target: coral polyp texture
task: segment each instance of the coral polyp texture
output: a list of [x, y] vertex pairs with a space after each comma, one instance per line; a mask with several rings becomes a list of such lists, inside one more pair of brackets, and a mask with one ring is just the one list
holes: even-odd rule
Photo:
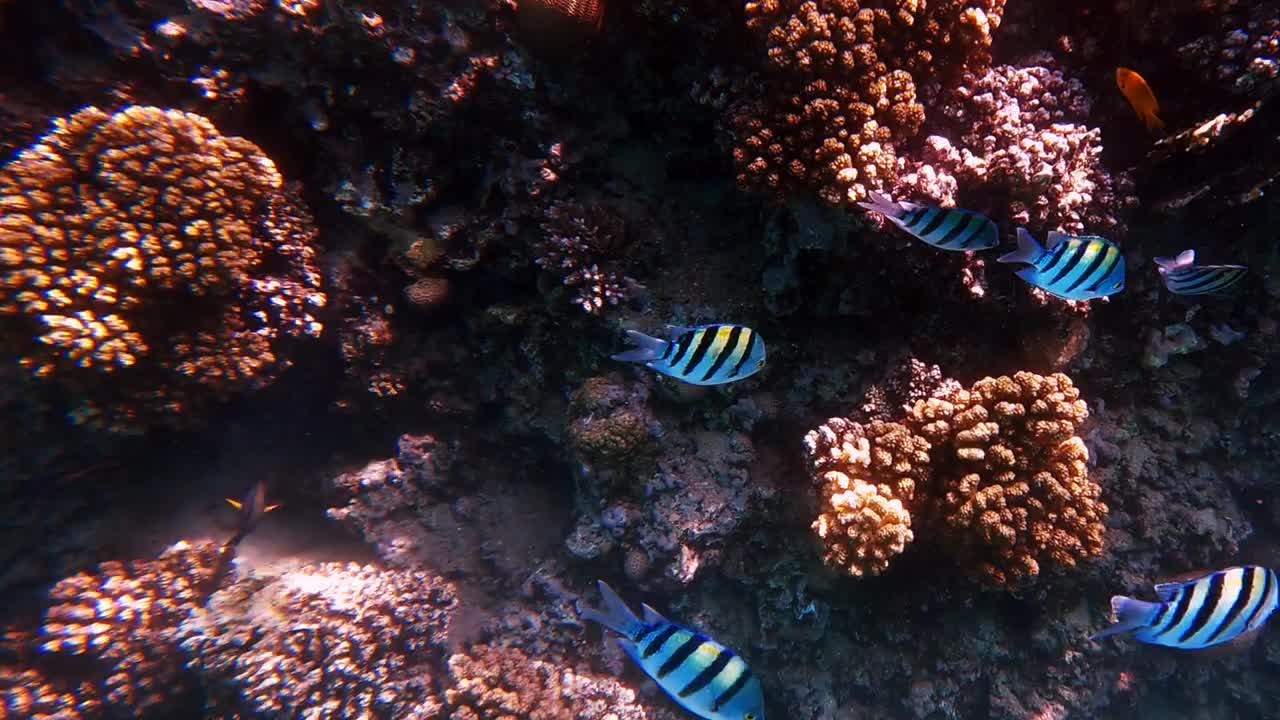
[[81, 573], [57, 582], [50, 591], [51, 604], [38, 635], [13, 638], [9, 652], [16, 656], [16, 665], [0, 664], [0, 709], [21, 718], [138, 717], [157, 710], [174, 700], [186, 685], [178, 639], [178, 626], [211, 592], [223, 554], [216, 544], [190, 544], [180, 541], [153, 560], [102, 563], [94, 572]]
[[181, 111], [135, 106], [111, 114], [91, 107], [55, 122], [51, 132], [0, 170], [0, 335], [34, 376], [55, 381], [85, 398], [74, 417], [115, 430], [132, 430], [155, 423], [184, 424], [193, 421], [202, 402], [270, 383], [288, 363], [283, 342], [292, 338], [319, 335], [323, 327], [313, 314], [324, 306], [310, 217], [290, 194], [274, 164], [249, 140], [221, 135], [206, 118]]
[[910, 510], [918, 490], [929, 479], [929, 443], [900, 424], [875, 421], [866, 426], [841, 418], [834, 418], [804, 438], [819, 487], [821, 513], [812, 526], [824, 542], [826, 562], [856, 576], [881, 573], [913, 539]]
[[1042, 376], [1022, 371], [1014, 375], [982, 379], [966, 390], [950, 384], [941, 385], [933, 397], [917, 401], [898, 424], [876, 420], [865, 426], [844, 418], [834, 418], [805, 437], [805, 446], [819, 491], [820, 515], [813, 525], [824, 545], [827, 563], [855, 576], [881, 573], [913, 540], [926, 535], [987, 583], [1011, 587], [1038, 575], [1045, 561], [1067, 568], [1102, 551], [1106, 505], [1100, 500], [1101, 488], [1088, 478], [1088, 453], [1076, 430], [1089, 413], [1077, 390], [1066, 375]]
[[183, 647], [190, 655], [190, 667], [204, 677], [218, 712], [247, 713], [254, 717], [388, 717], [418, 719], [446, 717], [433, 680], [444, 660], [444, 649], [452, 613], [457, 602], [452, 585], [419, 571], [387, 570], [353, 564], [325, 563], [299, 567], [268, 578], [246, 577], [214, 595], [207, 609], [196, 613], [183, 625]]
[[1013, 585], [1039, 574], [1045, 560], [1067, 567], [1102, 552], [1106, 506], [1100, 499], [1102, 489], [1088, 478], [1088, 452], [1077, 432], [1089, 411], [1070, 379], [1062, 374], [1043, 376], [1021, 371], [1015, 375], [981, 379], [970, 388], [917, 402], [904, 423], [931, 443], [937, 493], [931, 500], [937, 505], [949, 551], [954, 552], [983, 579], [995, 585]]
[[980, 69], [990, 62], [989, 48], [1003, 13], [1004, 1], [916, 3], [898, 3], [896, 8], [866, 7], [856, 0], [754, 0], [745, 4], [746, 25], [764, 42], [768, 60], [763, 94], [729, 111], [736, 138], [733, 154], [740, 186], [780, 198], [797, 191], [814, 192], [829, 204], [840, 205], [861, 200], [871, 190], [887, 190], [897, 180], [899, 147], [915, 136], [926, 119], [925, 100], [936, 99], [939, 89], [967, 68]]

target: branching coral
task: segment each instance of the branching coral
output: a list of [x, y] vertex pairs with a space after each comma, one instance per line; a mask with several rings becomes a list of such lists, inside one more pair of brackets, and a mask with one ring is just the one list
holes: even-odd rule
[[874, 421], [865, 427], [841, 418], [832, 418], [824, 425], [806, 435], [805, 445], [815, 478], [820, 481], [819, 496], [822, 509], [813, 527], [824, 542], [826, 562], [853, 575], [878, 574], [887, 568], [891, 559], [902, 552], [913, 539], [910, 511], [918, 489], [927, 481], [929, 469], [929, 443], [900, 424]]
[[207, 610], [198, 611], [183, 627], [183, 647], [192, 655], [191, 667], [203, 674], [226, 711], [255, 713], [262, 716], [439, 718], [442, 707], [433, 683], [433, 668], [443, 664], [443, 650], [456, 601], [452, 585], [421, 572], [384, 570], [352, 564], [327, 563], [299, 568], [266, 580], [247, 578], [214, 595]]
[[154, 560], [102, 563], [94, 573], [81, 573], [58, 582], [49, 593], [53, 601], [38, 637], [15, 637], [10, 651], [17, 655], [18, 666], [0, 671], [0, 689], [5, 709], [17, 713], [16, 717], [95, 717], [100, 713], [138, 718], [171, 700], [185, 684], [178, 641], [179, 625], [209, 594], [223, 555], [217, 545], [177, 543]]
[[948, 123], [959, 130], [958, 147], [939, 135], [927, 138], [923, 156], [927, 172], [955, 175], [969, 191], [981, 190], [981, 196], [997, 198], [986, 202], [1006, 211], [1012, 222], [1077, 233], [1114, 231], [1120, 224], [1118, 216], [1122, 207], [1137, 201], [1125, 195], [1126, 178], [1113, 179], [1102, 165], [1100, 131], [1079, 124], [1089, 115], [1090, 102], [1081, 83], [1045, 66], [1022, 67], [1000, 66], [979, 74], [966, 74], [963, 81], [944, 98], [941, 113]]
[[326, 303], [315, 262], [314, 231], [309, 218], [287, 191], [273, 163], [246, 139], [222, 136], [206, 119], [193, 114], [148, 107], [130, 107], [111, 115], [92, 107], [56, 122], [52, 132], [0, 170], [0, 332], [35, 376], [53, 379], [91, 398], [81, 417], [118, 429], [131, 429], [157, 419], [173, 423], [190, 421], [197, 402], [269, 383], [287, 363], [281, 343], [288, 338], [319, 334], [323, 327], [311, 314]]
[[1087, 451], [1076, 430], [1088, 415], [1087, 407], [1069, 378], [1061, 374], [1043, 376], [1023, 371], [1011, 376], [982, 379], [968, 389], [918, 402], [904, 422], [931, 443], [937, 494], [931, 499], [944, 526], [948, 547], [981, 577], [996, 585], [1011, 585], [1037, 575], [1044, 560], [1071, 568], [1079, 560], [1102, 553], [1106, 505], [1100, 500], [1101, 488], [1088, 478]]
[[858, 0], [753, 0], [745, 4], [747, 26], [765, 40], [770, 68], [767, 95], [738, 105], [730, 114], [737, 138], [734, 155], [740, 185], [781, 198], [796, 189], [814, 190], [827, 203], [838, 205], [862, 199], [868, 191], [890, 188], [896, 176], [898, 145], [914, 136], [926, 118], [918, 96], [936, 97], [938, 87], [968, 67], [979, 68], [988, 63], [992, 31], [999, 26], [1004, 4], [1003, 0], [950, 1], [934, 3], [902, 2], [891, 9], [863, 7]]
[[1060, 374], [1045, 377], [1022, 371], [1016, 375], [981, 379], [968, 390], [942, 383], [933, 397], [917, 401], [899, 424], [876, 420], [866, 426], [838, 417], [806, 436], [805, 443], [823, 508], [813, 527], [824, 541], [826, 561], [854, 575], [879, 573], [917, 536], [927, 534], [985, 582], [1008, 587], [1038, 574], [1045, 560], [1069, 567], [1102, 551], [1106, 505], [1100, 501], [1101, 489], [1088, 478], [1087, 451], [1076, 430], [1089, 412], [1069, 378]]
[[548, 206], [542, 226], [543, 237], [537, 246], [537, 265], [560, 276], [564, 285], [577, 288], [572, 302], [588, 313], [596, 313], [629, 297], [634, 282], [612, 266], [620, 261], [621, 250], [625, 247], [624, 230], [617, 222], [606, 227], [606, 218], [599, 213], [590, 213], [597, 222], [588, 219], [586, 210], [574, 204], [559, 202]]

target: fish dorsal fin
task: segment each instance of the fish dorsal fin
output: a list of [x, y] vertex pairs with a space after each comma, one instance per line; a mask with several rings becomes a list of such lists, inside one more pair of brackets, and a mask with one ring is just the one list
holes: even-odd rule
[[1178, 589], [1185, 584], [1181, 582], [1169, 582], [1165, 583], [1156, 584], [1153, 588], [1158, 598], [1162, 602], [1171, 602]]
[[647, 604], [642, 604], [643, 616], [644, 622], [647, 624], [670, 623], [670, 621], [652, 607]]
[[1051, 231], [1047, 233], [1045, 249], [1052, 249], [1065, 240], [1070, 239], [1071, 236], [1065, 234], [1057, 231]]
[[693, 330], [693, 328], [685, 326], [668, 324], [664, 326], [664, 332], [668, 340], [676, 340], [684, 334]]

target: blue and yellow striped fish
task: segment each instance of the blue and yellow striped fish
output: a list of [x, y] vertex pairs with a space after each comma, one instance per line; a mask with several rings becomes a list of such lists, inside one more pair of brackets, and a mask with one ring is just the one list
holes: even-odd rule
[[1110, 602], [1117, 622], [1090, 638], [1094, 640], [1126, 632], [1141, 642], [1183, 649], [1199, 649], [1221, 644], [1256, 631], [1276, 609], [1280, 598], [1280, 579], [1273, 570], [1257, 566], [1231, 567], [1191, 581], [1158, 584], [1153, 587], [1160, 602], [1147, 602], [1124, 596], [1114, 596]]
[[1156, 257], [1154, 259], [1167, 289], [1176, 294], [1187, 295], [1196, 295], [1221, 293], [1235, 286], [1247, 273], [1248, 267], [1239, 265], [1195, 265], [1195, 250], [1186, 250], [1174, 258]]
[[756, 332], [744, 326], [724, 324], [711, 324], [693, 327], [668, 326], [669, 340], [658, 339], [633, 330], [627, 330], [628, 340], [638, 348], [611, 356], [614, 360], [642, 363], [658, 372], [686, 382], [698, 385], [717, 385], [746, 378], [762, 368], [766, 357], [764, 342]]
[[1099, 236], [1071, 236], [1056, 232], [1048, 233], [1048, 249], [1042, 246], [1023, 227], [1017, 229], [1018, 249], [999, 257], [998, 261], [1004, 263], [1030, 263], [1029, 267], [1019, 270], [1016, 274], [1031, 284], [1061, 298], [1069, 300], [1084, 300], [1116, 294], [1124, 288], [1125, 261], [1122, 252], [1113, 242]]
[[958, 251], [974, 251], [992, 248], [999, 244], [999, 234], [996, 225], [984, 215], [963, 209], [927, 206], [909, 202], [894, 202], [889, 196], [873, 191], [868, 194], [869, 202], [858, 202], [863, 209], [882, 214], [896, 225], [921, 240], [940, 249]]
[[644, 619], [639, 619], [605, 582], [597, 581], [602, 598], [602, 609], [584, 609], [582, 618], [599, 623], [624, 636], [614, 640], [664, 691], [682, 707], [706, 720], [765, 720], [762, 686], [742, 658], [723, 645], [698, 632], [672, 622], [647, 605], [643, 605]]

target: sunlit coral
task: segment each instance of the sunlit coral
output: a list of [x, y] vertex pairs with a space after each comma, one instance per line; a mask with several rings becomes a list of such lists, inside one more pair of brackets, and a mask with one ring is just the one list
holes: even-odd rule
[[0, 171], [0, 326], [25, 365], [38, 377], [53, 379], [87, 394], [92, 402], [77, 416], [122, 430], [156, 419], [180, 423], [196, 401], [266, 384], [287, 364], [279, 342], [286, 338], [320, 334], [322, 326], [313, 315], [327, 300], [319, 290], [312, 222], [286, 188], [273, 163], [246, 139], [222, 136], [204, 117], [178, 111], [133, 106], [111, 115], [92, 107], [56, 122], [51, 132]]

